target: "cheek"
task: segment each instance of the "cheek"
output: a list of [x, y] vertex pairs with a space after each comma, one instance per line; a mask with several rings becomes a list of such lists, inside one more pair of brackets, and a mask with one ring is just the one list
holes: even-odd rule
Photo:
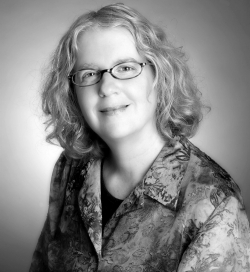
[[148, 90], [146, 91], [145, 100], [147, 104], [148, 102], [148, 106], [150, 106], [152, 108], [156, 108], [157, 104], [157, 92], [155, 88], [153, 86], [153, 81], [149, 81], [151, 82], [148, 82], [147, 87], [144, 89]]
[[152, 69], [150, 69], [147, 74], [147, 79], [145, 85], [145, 89], [147, 90], [146, 95], [146, 100], [147, 100], [149, 104], [153, 105], [157, 104], [157, 92], [155, 88], [154, 87], [154, 77]]
[[149, 88], [147, 93], [146, 98], [145, 106], [149, 116], [154, 117], [156, 117], [157, 103], [157, 93], [155, 89], [151, 86], [151, 88]]
[[82, 112], [83, 112], [86, 106], [86, 102], [85, 104], [86, 99], [84, 95], [83, 94], [83, 93], [76, 91], [76, 96], [78, 104]]
[[86, 91], [85, 93], [81, 91], [76, 91], [76, 96], [78, 104], [84, 117], [86, 121], [89, 119], [89, 115], [93, 106], [93, 99], [91, 99], [91, 97]]

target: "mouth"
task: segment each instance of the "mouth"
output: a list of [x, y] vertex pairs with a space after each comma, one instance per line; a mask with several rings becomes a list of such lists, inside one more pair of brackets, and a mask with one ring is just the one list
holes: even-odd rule
[[100, 110], [100, 112], [108, 115], [112, 115], [119, 112], [125, 111], [126, 109], [129, 105], [119, 105], [121, 106], [111, 107], [107, 107]]

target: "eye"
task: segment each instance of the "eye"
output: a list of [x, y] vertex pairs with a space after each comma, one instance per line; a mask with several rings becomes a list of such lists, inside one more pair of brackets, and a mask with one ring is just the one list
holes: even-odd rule
[[112, 73], [116, 78], [121, 79], [129, 79], [135, 77], [140, 74], [141, 70], [141, 66], [139, 63], [135, 62], [127, 62], [119, 64], [113, 68], [115, 69], [111, 71], [113, 72]]
[[82, 79], [91, 77], [96, 75], [98, 73], [94, 71], [84, 71], [80, 74], [82, 75], [80, 76]]
[[96, 79], [98, 75], [98, 71], [92, 70], [80, 70], [82, 71], [78, 71], [75, 75], [75, 76], [74, 80], [76, 84], [83, 84], [88, 83], [86, 84], [92, 83], [92, 81]]
[[117, 67], [117, 72], [130, 72], [134, 70], [135, 70], [135, 66], [134, 68], [133, 65], [129, 65], [125, 64], [127, 65], [121, 65]]

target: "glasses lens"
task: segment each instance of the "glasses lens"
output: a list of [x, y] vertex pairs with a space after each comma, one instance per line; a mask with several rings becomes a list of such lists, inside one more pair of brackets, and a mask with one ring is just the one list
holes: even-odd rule
[[127, 62], [125, 63], [119, 64], [112, 69], [112, 73], [116, 78], [123, 79], [127, 79], [135, 77], [139, 75], [140, 74], [142, 69], [141, 65], [135, 62]]
[[73, 82], [77, 85], [82, 86], [86, 86], [94, 84], [99, 80], [101, 75], [98, 71], [92, 70], [81, 70], [76, 73], [73, 78]]

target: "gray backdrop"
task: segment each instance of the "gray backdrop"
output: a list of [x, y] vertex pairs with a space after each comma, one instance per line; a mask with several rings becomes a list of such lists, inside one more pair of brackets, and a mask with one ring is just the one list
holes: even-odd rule
[[[0, 217], [0, 271], [27, 271], [33, 251], [47, 213], [50, 178], [53, 166], [61, 150], [59, 147], [49, 145], [44, 141], [45, 135], [38, 92], [41, 73], [59, 39], [71, 22], [84, 12], [117, 1], [85, 0], [42, 0], [5, 0], [0, 2], [0, 78], [1, 146]], [[249, 108], [250, 96], [250, 2], [246, 0], [158, 0], [148, 1], [125, 0], [122, 2], [136, 8], [156, 23], [164, 27], [175, 44], [183, 46], [190, 58], [189, 63], [205, 99], [212, 107], [212, 112], [205, 117], [198, 134], [191, 140], [228, 171], [241, 187], [243, 196], [250, 216], [250, 199], [248, 195], [250, 187], [248, 170], [250, 166], [249, 161], [250, 146], [248, 142], [250, 137], [249, 122], [250, 112]]]

